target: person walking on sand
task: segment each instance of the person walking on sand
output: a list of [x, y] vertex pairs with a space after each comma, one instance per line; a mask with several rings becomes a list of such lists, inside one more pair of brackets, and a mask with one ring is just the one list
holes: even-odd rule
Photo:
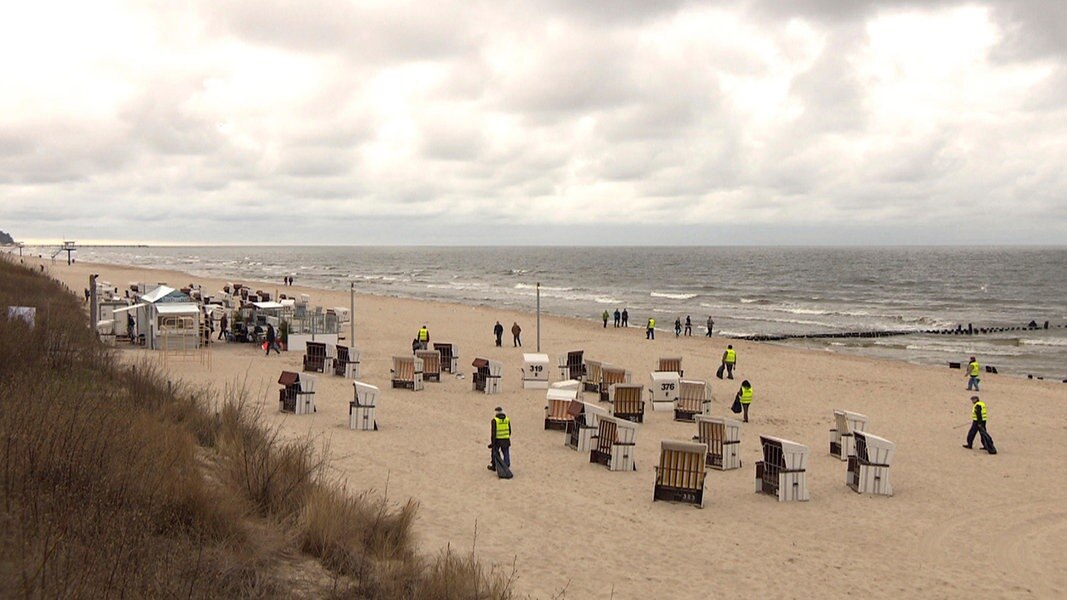
[[706, 326], [706, 337], [712, 337], [714, 322], [710, 314], [707, 319]]
[[734, 379], [733, 373], [736, 363], [736, 353], [732, 346], [729, 344], [722, 357], [722, 364], [725, 368], [728, 379]]
[[621, 318], [622, 327], [628, 327], [628, 312], [626, 308], [622, 309]]
[[621, 314], [619, 310], [620, 309], [615, 309], [614, 314], [614, 321], [613, 323], [615, 328], [621, 327], [620, 326], [621, 322]]
[[682, 330], [682, 325], [679, 316], [679, 318], [676, 318], [674, 325], [674, 329], [676, 337], [680, 337]]
[[655, 319], [650, 317], [647, 324], [646, 329], [646, 339], [650, 340], [654, 340], [655, 332]]
[[989, 454], [998, 454], [994, 443], [987, 429], [988, 411], [984, 401], [983, 403], [977, 395], [970, 398], [972, 405], [971, 417], [972, 419], [971, 427], [967, 435], [966, 442], [963, 447], [969, 449], [973, 449], [973, 442], [976, 435], [980, 435], [980, 439], [982, 444], [982, 449], [986, 450]]
[[228, 314], [224, 313], [220, 321], [220, 330], [219, 335], [217, 339], [222, 340], [226, 338], [226, 334], [228, 329]]
[[516, 323], [518, 322], [513, 322], [513, 327], [512, 325], [511, 331], [513, 335], [513, 347], [521, 347], [522, 345], [520, 336], [521, 332], [521, 327]]
[[692, 323], [691, 318], [688, 314], [685, 321], [685, 327], [684, 336], [692, 336]]
[[495, 415], [491, 422], [491, 435], [489, 447], [492, 452], [492, 461], [486, 468], [495, 472], [498, 463], [510, 470], [510, 444], [511, 432], [510, 421], [502, 407], [498, 406], [494, 408]]
[[979, 392], [980, 374], [980, 365], [974, 356], [971, 356], [968, 365], [968, 370], [967, 374], [968, 380], [966, 391], [972, 391]]
[[427, 326], [425, 324], [418, 330], [416, 338], [419, 343], [419, 348], [424, 350], [428, 348], [430, 337]]
[[496, 347], [502, 347], [502, 336], [504, 332], [504, 328], [498, 320], [493, 329], [495, 337], [495, 343]]
[[610, 316], [608, 311], [605, 309], [602, 314], [603, 326], [603, 328], [606, 328]]
[[266, 334], [266, 350], [265, 355], [268, 356], [272, 348], [276, 353], [280, 355], [280, 350], [276, 342], [276, 333], [272, 324], [268, 323]]
[[749, 422], [749, 405], [751, 404], [753, 397], [753, 391], [750, 382], [744, 379], [735, 397], [735, 399], [741, 406], [743, 413], [743, 422]]

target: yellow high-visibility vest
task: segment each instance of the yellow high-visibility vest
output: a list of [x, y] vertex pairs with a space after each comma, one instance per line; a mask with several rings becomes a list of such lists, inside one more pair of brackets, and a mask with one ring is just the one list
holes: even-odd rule
[[496, 424], [496, 440], [510, 439], [510, 420], [506, 417], [494, 417]]
[[421, 342], [427, 342], [429, 338], [428, 329], [424, 327], [419, 329], [418, 334], [418, 340]]
[[973, 361], [969, 363], [970, 373], [970, 377], [978, 377], [980, 373], [980, 367], [978, 361]]
[[655, 327], [655, 320], [654, 318], [650, 318], [648, 322], [648, 328], [650, 329], [654, 329]]
[[741, 391], [740, 404], [751, 404], [753, 397], [753, 391], [751, 387], [746, 387], [748, 388], [742, 386], [740, 389]]
[[725, 352], [725, 357], [724, 362], [730, 364], [734, 364], [736, 361], [736, 354], [735, 350], [731, 349], [727, 349]]
[[977, 401], [974, 405], [974, 409], [972, 412], [972, 420], [986, 422], [988, 417], [987, 408], [983, 401]]

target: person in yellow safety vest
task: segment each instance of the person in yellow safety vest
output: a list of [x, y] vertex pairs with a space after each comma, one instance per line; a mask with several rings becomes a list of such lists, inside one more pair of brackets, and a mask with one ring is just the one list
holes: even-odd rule
[[725, 367], [729, 379], [734, 379], [733, 373], [736, 362], [736, 353], [732, 346], [729, 344], [722, 357], [722, 363]]
[[743, 380], [735, 398], [741, 405], [743, 412], [743, 422], [748, 422], [749, 405], [751, 404], [753, 397], [753, 391], [750, 382], [747, 380]]
[[495, 415], [491, 423], [491, 441], [489, 446], [492, 450], [494, 460], [487, 468], [490, 470], [495, 470], [494, 462], [498, 461], [506, 467], [510, 469], [510, 444], [511, 430], [510, 421], [504, 412], [502, 407], [499, 406], [494, 409]]
[[981, 391], [979, 390], [980, 374], [980, 365], [974, 356], [971, 356], [968, 365], [968, 371], [967, 375], [968, 377], [967, 392], [972, 390], [976, 392]]
[[421, 349], [427, 349], [430, 337], [427, 326], [423, 325], [419, 330], [416, 338], [419, 343]]
[[980, 435], [982, 446], [989, 454], [998, 454], [994, 443], [987, 429], [988, 411], [984, 402], [982, 402], [978, 396], [972, 396], [971, 401], [973, 405], [971, 414], [972, 420], [972, 424], [967, 436], [966, 443], [962, 446], [970, 450], [973, 446], [973, 442], [976, 435]]
[[649, 318], [646, 329], [646, 339], [653, 340], [655, 339], [655, 318]]

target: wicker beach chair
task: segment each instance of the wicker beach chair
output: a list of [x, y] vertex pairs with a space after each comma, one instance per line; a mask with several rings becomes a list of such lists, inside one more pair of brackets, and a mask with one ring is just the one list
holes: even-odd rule
[[431, 381], [440, 382], [441, 378], [441, 373], [442, 361], [440, 352], [436, 350], [418, 350], [414, 354], [423, 361], [423, 378], [427, 381]]
[[661, 444], [660, 459], [656, 471], [653, 500], [661, 500], [690, 503], [703, 509], [706, 474], [706, 458], [708, 450], [706, 444], [669, 440], [663, 440]]
[[609, 416], [601, 416], [598, 420], [598, 433], [594, 440], [595, 446], [590, 452], [590, 462], [605, 465], [612, 471], [628, 471], [637, 470], [634, 461], [634, 452], [638, 425], [629, 421]]
[[360, 375], [360, 351], [343, 345], [336, 345], [336, 356], [333, 361], [333, 371], [335, 375], [349, 379], [358, 378]]
[[546, 394], [545, 420], [544, 425], [545, 430], [556, 430], [567, 431], [570, 425], [574, 421], [574, 416], [571, 412], [571, 403], [576, 400], [576, 392], [572, 390], [549, 389]]
[[889, 496], [893, 494], [889, 470], [895, 450], [895, 444], [883, 438], [861, 431], [853, 432], [855, 446], [854, 453], [848, 457], [848, 463], [846, 475], [846, 482], [855, 492]]
[[328, 355], [326, 343], [309, 341], [305, 345], [305, 353], [303, 357], [303, 370], [306, 371], [325, 373], [327, 368], [326, 364]]
[[349, 428], [355, 430], [377, 431], [378, 427], [375, 417], [376, 401], [380, 391], [376, 386], [360, 382], [353, 381], [354, 395], [349, 407]]
[[680, 377], [684, 376], [684, 372], [681, 367], [682, 363], [682, 357], [661, 357], [658, 361], [658, 366], [656, 371], [661, 372], [677, 372]]
[[612, 404], [612, 413], [615, 417], [639, 423], [643, 422], [644, 412], [643, 386], [639, 384], [627, 383], [614, 383], [609, 389], [609, 399]]
[[809, 495], [806, 486], [806, 466], [809, 450], [807, 446], [780, 438], [765, 436], [760, 436], [763, 456], [763, 460], [756, 463], [755, 470], [755, 492], [774, 496], [780, 501], [808, 501]]
[[706, 381], [700, 380], [683, 380], [679, 380], [679, 391], [678, 398], [675, 402], [674, 413], [674, 419], [678, 421], [692, 422], [697, 414], [710, 414], [711, 402], [711, 393]]
[[721, 470], [728, 470], [740, 468], [742, 464], [740, 458], [740, 440], [741, 422], [731, 418], [697, 415], [695, 419], [698, 427], [698, 435], [693, 438], [698, 442], [705, 444], [708, 450], [707, 462], [708, 466]]
[[423, 389], [423, 368], [422, 359], [416, 356], [393, 356], [392, 381], [393, 388], [406, 388], [415, 391], [419, 391]]

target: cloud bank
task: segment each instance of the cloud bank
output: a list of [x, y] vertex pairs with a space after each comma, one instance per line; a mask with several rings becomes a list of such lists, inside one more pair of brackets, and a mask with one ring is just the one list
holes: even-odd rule
[[955, 2], [851, 1], [649, 2], [645, 1], [379, 2], [213, 0], [188, 2], [25, 3], [0, 22], [0, 78], [0, 223], [18, 238], [227, 243], [642, 244], [1062, 243], [1067, 237], [1067, 110], [1067, 11], [1052, 1]]

